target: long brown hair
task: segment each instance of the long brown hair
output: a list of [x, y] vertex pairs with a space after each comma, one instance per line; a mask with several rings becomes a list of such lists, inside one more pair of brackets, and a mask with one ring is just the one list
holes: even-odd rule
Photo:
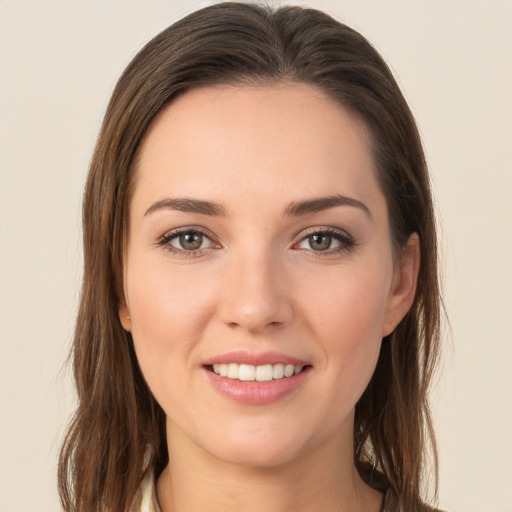
[[380, 184], [387, 201], [395, 254], [413, 232], [419, 235], [422, 256], [414, 305], [392, 334], [385, 339], [374, 376], [355, 409], [355, 464], [366, 479], [368, 466], [383, 474], [401, 511], [423, 511], [422, 484], [428, 444], [431, 450], [435, 483], [437, 479], [437, 460], [426, 392], [438, 357], [440, 308], [435, 225], [428, 174], [420, 138], [412, 115], [387, 65], [363, 36], [320, 11], [295, 7], [271, 8], [264, 6], [226, 2], [198, 10], [160, 33], [137, 54], [122, 75], [112, 95], [92, 159], [83, 202], [84, 275], [72, 355], [79, 404], [64, 441], [59, 460], [59, 491], [66, 512], [126, 511], [148, 466], [161, 470], [167, 462], [164, 413], [153, 397], [139, 369], [130, 334], [123, 330], [118, 316], [119, 292], [122, 286], [123, 249], [127, 231], [127, 216], [137, 152], [146, 131], [155, 115], [179, 94], [189, 89], [217, 84], [269, 84], [284, 80], [313, 84], [364, 120], [372, 133], [372, 149]]

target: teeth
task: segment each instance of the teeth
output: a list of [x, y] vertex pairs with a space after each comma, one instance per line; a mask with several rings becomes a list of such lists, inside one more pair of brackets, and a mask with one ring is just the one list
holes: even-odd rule
[[227, 376], [228, 378], [237, 379], [239, 378], [239, 365], [234, 363], [230, 363], [227, 367]]
[[213, 364], [213, 371], [218, 375], [232, 379], [237, 379], [243, 381], [255, 381], [262, 382], [274, 380], [299, 374], [302, 370], [303, 366], [295, 366], [290, 364], [286, 365], [282, 364], [277, 364], [273, 365], [269, 364], [258, 366], [244, 364], [230, 363], [228, 364]]
[[256, 372], [255, 379], [258, 381], [271, 381], [273, 378], [273, 369], [272, 365], [268, 364], [269, 365], [258, 366], [254, 368], [256, 368]]
[[255, 367], [251, 365], [242, 364], [238, 366], [238, 379], [244, 381], [251, 381], [255, 380], [256, 374], [256, 367]]
[[273, 366], [273, 378], [276, 379], [283, 378], [284, 376], [284, 371], [285, 365], [281, 364], [277, 364]]
[[295, 367], [292, 365], [286, 365], [284, 369], [284, 375], [285, 377], [289, 377], [293, 375], [294, 373]]

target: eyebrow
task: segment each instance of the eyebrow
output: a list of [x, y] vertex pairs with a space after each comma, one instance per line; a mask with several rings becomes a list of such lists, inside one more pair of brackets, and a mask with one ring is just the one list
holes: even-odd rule
[[286, 216], [300, 216], [312, 213], [316, 213], [328, 209], [339, 206], [349, 206], [358, 208], [362, 210], [371, 218], [372, 216], [368, 207], [359, 200], [341, 195], [336, 195], [325, 197], [298, 202], [293, 202], [288, 205], [284, 212]]
[[[365, 212], [370, 218], [372, 217], [369, 208], [359, 200], [341, 195], [336, 195], [297, 202], [290, 203], [285, 209], [284, 216], [301, 216], [340, 206], [349, 206], [358, 208]], [[171, 209], [184, 212], [195, 213], [211, 216], [227, 216], [227, 212], [221, 204], [213, 202], [188, 198], [167, 198], [155, 202], [145, 212], [145, 216], [155, 211], [162, 209]]]
[[226, 216], [226, 211], [222, 205], [213, 202], [188, 198], [166, 198], [158, 201], [151, 205], [145, 212], [145, 216], [159, 209], [171, 209], [185, 212], [189, 212], [212, 216]]

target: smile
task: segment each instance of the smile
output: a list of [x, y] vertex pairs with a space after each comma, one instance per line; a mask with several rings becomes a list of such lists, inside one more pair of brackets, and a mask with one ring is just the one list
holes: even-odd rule
[[247, 364], [227, 363], [229, 364], [213, 364], [211, 368], [214, 373], [222, 377], [235, 380], [265, 382], [291, 377], [302, 372], [304, 366], [288, 364], [267, 364], [258, 366]]

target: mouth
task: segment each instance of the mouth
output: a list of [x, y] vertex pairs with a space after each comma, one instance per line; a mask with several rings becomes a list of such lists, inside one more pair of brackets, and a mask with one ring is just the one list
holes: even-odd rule
[[313, 367], [307, 360], [299, 359], [290, 355], [271, 351], [256, 353], [252, 353], [241, 350], [216, 356], [203, 362], [204, 374], [208, 383], [223, 396], [233, 401], [247, 405], [268, 405], [279, 401], [287, 397], [293, 397], [309, 382]]
[[205, 368], [216, 375], [229, 379], [247, 382], [267, 382], [289, 378], [298, 375], [312, 367], [309, 365], [304, 365], [282, 364], [283, 363], [258, 365], [231, 363], [215, 364], [205, 365]]

